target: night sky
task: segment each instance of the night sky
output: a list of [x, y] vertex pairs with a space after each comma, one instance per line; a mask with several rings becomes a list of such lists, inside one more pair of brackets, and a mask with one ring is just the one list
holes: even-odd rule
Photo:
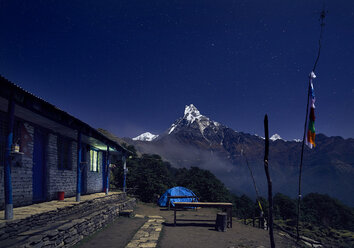
[[[0, 74], [18, 85], [96, 128], [104, 128], [121, 137], [134, 137], [146, 131], [158, 134], [166, 130], [175, 120], [183, 115], [185, 105], [192, 103], [205, 115], [235, 130], [263, 136], [263, 114], [269, 114], [270, 134], [277, 133], [286, 140], [302, 138], [306, 107], [308, 76], [312, 69], [317, 54], [320, 26], [319, 18], [324, 1], [299, 0], [295, 1], [273, 0], [248, 1], [244, 0], [228, 1], [172, 1], [120, 0], [90, 1], [24, 1], [0, 0]], [[348, 0], [326, 1], [327, 14], [325, 22], [321, 55], [316, 71], [315, 89], [316, 99], [316, 132], [331, 136], [354, 137], [354, 1]]]

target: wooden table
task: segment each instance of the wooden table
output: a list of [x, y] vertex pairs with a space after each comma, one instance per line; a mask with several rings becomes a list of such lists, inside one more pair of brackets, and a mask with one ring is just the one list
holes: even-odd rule
[[176, 227], [176, 222], [177, 220], [176, 215], [176, 211], [178, 208], [195, 207], [218, 208], [221, 208], [227, 211], [228, 227], [231, 228], [232, 228], [232, 203], [228, 203], [212, 202], [175, 202], [174, 215], [174, 224]]
[[[171, 204], [170, 199], [190, 199], [190, 198], [198, 200], [198, 197], [196, 196], [167, 196], [167, 200], [168, 210], [170, 210], [170, 206]], [[192, 202], [194, 202], [193, 199]]]

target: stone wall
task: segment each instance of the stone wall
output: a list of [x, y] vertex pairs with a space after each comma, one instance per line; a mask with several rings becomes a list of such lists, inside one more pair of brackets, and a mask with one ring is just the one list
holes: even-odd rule
[[11, 171], [13, 195], [13, 202], [14, 206], [30, 204], [32, 203], [32, 177], [33, 155], [33, 150], [34, 142], [33, 144], [34, 132], [34, 127], [28, 124], [29, 123], [24, 123], [23, 126], [29, 136], [29, 142], [26, 143], [26, 147], [21, 149], [27, 149], [27, 152], [22, 155], [18, 158], [14, 158], [12, 165]]
[[133, 209], [136, 203], [134, 199], [126, 198], [126, 194], [116, 194], [88, 201], [82, 202], [76, 205], [40, 214], [34, 215], [28, 218], [21, 220], [12, 221], [8, 223], [2, 223], [0, 226], [0, 243], [6, 246], [21, 247], [69, 247], [78, 242], [86, 236], [95, 232], [114, 220], [119, 217], [120, 211], [127, 209]]
[[[13, 206], [27, 205], [32, 203], [32, 181], [33, 149], [34, 127], [28, 124], [29, 123], [24, 123], [23, 126], [24, 131], [28, 137], [26, 144], [26, 147], [22, 147], [20, 151], [25, 150], [27, 151], [23, 154], [14, 156], [12, 160], [11, 173], [12, 184], [13, 202]], [[5, 202], [4, 197], [4, 168], [2, 165], [0, 168], [0, 209], [4, 209]]]
[[76, 195], [77, 169], [77, 153], [76, 155], [77, 147], [77, 143], [73, 141], [71, 143], [71, 150], [72, 154], [71, 159], [71, 169], [59, 170], [58, 166], [57, 143], [57, 135], [53, 134], [49, 134], [48, 141], [47, 152], [46, 156], [48, 176], [48, 183], [47, 187], [48, 191], [47, 194], [49, 200], [56, 199], [59, 191], [65, 192], [65, 196], [69, 196], [68, 197]]

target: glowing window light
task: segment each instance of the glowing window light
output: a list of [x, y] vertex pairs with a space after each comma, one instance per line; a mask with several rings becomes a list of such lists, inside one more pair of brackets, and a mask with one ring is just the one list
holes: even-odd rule
[[90, 171], [98, 172], [99, 170], [99, 160], [100, 156], [99, 152], [94, 150], [90, 150]]

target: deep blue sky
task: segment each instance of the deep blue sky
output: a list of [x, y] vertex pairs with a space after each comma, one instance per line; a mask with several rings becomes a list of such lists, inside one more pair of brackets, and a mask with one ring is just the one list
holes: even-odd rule
[[[244, 0], [228, 1], [147, 1], [143, 0], [109, 1], [20, 1], [0, 0], [0, 73], [11, 81], [93, 126], [107, 129], [119, 136], [134, 137], [145, 131], [160, 133], [166, 130], [174, 120], [183, 115], [184, 105], [192, 103], [205, 115], [236, 130], [263, 135], [263, 116], [268, 113], [270, 121], [270, 134], [278, 133], [285, 139], [302, 138], [306, 101], [308, 77], [317, 54], [319, 31], [319, 17], [323, 1], [299, 0], [295, 1], [271, 0], [248, 1]], [[315, 91], [316, 95], [316, 132], [354, 138], [354, 1], [347, 0], [325, 1], [328, 12], [323, 38], [322, 54], [316, 71]]]

